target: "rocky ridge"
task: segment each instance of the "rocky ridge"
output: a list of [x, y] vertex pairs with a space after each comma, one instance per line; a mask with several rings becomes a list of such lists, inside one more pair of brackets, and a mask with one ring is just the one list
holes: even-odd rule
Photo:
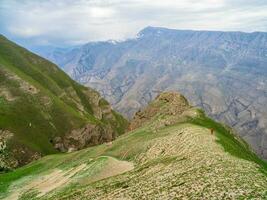
[[[267, 164], [261, 160], [253, 153], [245, 142], [232, 132], [232, 130], [206, 117], [203, 111], [191, 106], [183, 96], [176, 92], [165, 92], [160, 95], [145, 108], [136, 114], [135, 119], [131, 122], [132, 130], [120, 136], [110, 144], [103, 144], [67, 154], [53, 155], [45, 157], [23, 169], [0, 175], [0, 197], [7, 199], [36, 199], [40, 200], [89, 199], [198, 199], [266, 199], [267, 192], [266, 188], [267, 180]], [[10, 182], [1, 182], [7, 180], [5, 176], [16, 177]], [[29, 176], [21, 178], [21, 174], [25, 173]], [[42, 165], [45, 163], [50, 165]]]

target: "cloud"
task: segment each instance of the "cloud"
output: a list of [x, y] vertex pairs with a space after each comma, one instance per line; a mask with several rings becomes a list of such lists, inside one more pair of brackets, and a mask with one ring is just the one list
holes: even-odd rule
[[90, 41], [113, 39], [123, 39], [133, 37], [138, 31], [146, 26], [160, 26], [179, 29], [225, 30], [236, 31], [267, 31], [267, 2], [264, 0], [180, 0], [86, 0], [59, 0], [55, 1], [51, 0], [0, 0], [0, 32], [20, 42], [35, 44], [47, 44], [66, 45], [84, 43]]

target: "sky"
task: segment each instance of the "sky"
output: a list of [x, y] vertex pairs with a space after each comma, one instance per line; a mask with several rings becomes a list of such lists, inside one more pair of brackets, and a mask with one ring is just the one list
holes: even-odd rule
[[79, 45], [90, 41], [111, 40], [123, 40], [134, 37], [142, 29], [147, 26], [153, 26], [177, 29], [208, 30], [237, 31], [243, 31], [247, 32], [262, 31], [267, 32], [267, 0], [0, 0], [0, 33], [17, 42], [23, 45], [64, 46]]

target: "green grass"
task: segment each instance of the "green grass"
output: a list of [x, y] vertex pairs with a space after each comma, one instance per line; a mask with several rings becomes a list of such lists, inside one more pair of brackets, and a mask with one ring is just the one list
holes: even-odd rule
[[164, 137], [169, 133], [166, 131], [161, 134], [155, 134], [146, 130], [137, 131], [123, 135], [113, 142], [112, 147], [108, 147], [105, 144], [92, 147], [79, 151], [71, 153], [65, 154], [60, 154], [50, 155], [43, 158], [28, 165], [15, 170], [11, 172], [0, 175], [0, 194], [5, 194], [9, 186], [13, 183], [17, 181], [22, 178], [33, 176], [43, 173], [49, 170], [57, 168], [61, 169], [66, 170], [79, 165], [83, 163], [90, 163], [92, 158], [99, 161], [103, 160], [98, 158], [101, 156], [109, 156], [114, 157], [118, 159], [122, 159], [126, 160], [133, 161], [136, 155], [138, 155], [146, 150], [152, 139], [159, 137]]
[[38, 174], [39, 171], [40, 173], [40, 169], [44, 169], [43, 166], [43, 164], [39, 163], [35, 164], [32, 164], [28, 166], [24, 167], [21, 168], [16, 170], [16, 171], [3, 174], [0, 174], [0, 196], [6, 193], [9, 186], [15, 181], [21, 178], [31, 175]]
[[[225, 151], [239, 159], [245, 159], [259, 164], [263, 167], [260, 169], [262, 173], [266, 173], [266, 164], [262, 161], [253, 153], [250, 150], [246, 143], [239, 139], [236, 139], [232, 132], [222, 125], [208, 118], [204, 115], [194, 118], [189, 118], [183, 122], [161, 128], [155, 133], [151, 132], [149, 125], [125, 134], [116, 139], [113, 143], [111, 147], [104, 144], [71, 153], [50, 155], [43, 158], [28, 165], [8, 173], [0, 175], [0, 194], [6, 195], [8, 187], [12, 184], [18, 182], [23, 179], [27, 180], [27, 176], [31, 181], [31, 177], [40, 176], [41, 174], [45, 174], [54, 169], [59, 168], [57, 169], [67, 170], [85, 163], [88, 165], [92, 166], [91, 170], [77, 174], [77, 178], [85, 179], [85, 180], [92, 176], [93, 177], [98, 174], [98, 170], [105, 165], [106, 158], [102, 156], [114, 157], [120, 160], [125, 160], [134, 162], [137, 156], [147, 151], [148, 147], [152, 145], [154, 141], [167, 136], [187, 127], [196, 126], [208, 128], [214, 128], [218, 141], [218, 145], [222, 145]], [[178, 158], [175, 156], [169, 156], [167, 157], [160, 157], [148, 162], [136, 169], [135, 173], [152, 167], [161, 164], [163, 164], [167, 166], [175, 162], [178, 167], [181, 162], [187, 162], [185, 157]], [[72, 184], [59, 191], [58, 195], [71, 193], [74, 191], [79, 190], [79, 184]], [[32, 193], [26, 194], [25, 199], [29, 199], [27, 195], [37, 195], [33, 190]], [[127, 184], [123, 181], [117, 184]]]

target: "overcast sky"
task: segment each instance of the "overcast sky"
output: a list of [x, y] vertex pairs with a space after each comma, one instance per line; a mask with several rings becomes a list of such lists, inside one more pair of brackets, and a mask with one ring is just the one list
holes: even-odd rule
[[93, 41], [113, 39], [121, 40], [135, 36], [138, 31], [147, 26], [156, 26], [180, 29], [207, 30], [242, 31], [250, 32], [257, 31], [267, 31], [267, 0], [0, 0], [0, 32], [13, 40], [22, 44], [33, 45], [55, 45], [59, 46], [81, 44], [89, 41]]

